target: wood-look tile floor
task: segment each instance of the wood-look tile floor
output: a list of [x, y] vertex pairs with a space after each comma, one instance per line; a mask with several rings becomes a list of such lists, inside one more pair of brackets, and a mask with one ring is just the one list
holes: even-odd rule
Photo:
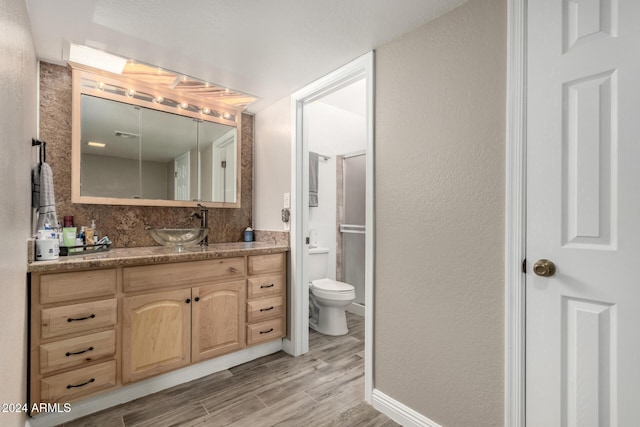
[[377, 411], [363, 401], [364, 389], [364, 321], [362, 317], [347, 313], [349, 334], [341, 337], [329, 337], [310, 330], [310, 352], [295, 359], [282, 351], [218, 373], [141, 398], [65, 424], [65, 427], [95, 426], [100, 427], [119, 427], [148, 426], [159, 427], [178, 426], [182, 427], [201, 426], [292, 426], [296, 427], [329, 426], [399, 426], [394, 421]]

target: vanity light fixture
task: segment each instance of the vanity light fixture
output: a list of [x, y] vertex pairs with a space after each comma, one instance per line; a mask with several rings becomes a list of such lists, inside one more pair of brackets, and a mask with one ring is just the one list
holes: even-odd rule
[[164, 100], [165, 99], [161, 96], [158, 96], [153, 99], [154, 102], [159, 104], [163, 102]]
[[99, 90], [103, 91], [105, 86], [104, 82], [99, 82], [97, 87], [98, 89]]
[[86, 143], [89, 146], [101, 148], [103, 148], [107, 145], [105, 143], [90, 141]]
[[210, 108], [206, 107], [205, 106], [202, 110], [202, 113], [207, 114], [209, 114], [211, 112]]
[[[198, 105], [214, 103], [222, 103], [230, 106], [235, 109], [243, 110], [258, 99], [256, 97], [192, 77], [156, 66], [143, 63], [133, 59], [127, 59], [96, 49], [70, 43], [68, 60], [72, 63], [82, 65], [120, 75], [140, 82], [146, 85], [152, 85], [172, 91], [178, 87], [186, 94], [191, 95], [202, 101], [189, 106], [191, 107]], [[115, 94], [111, 89], [111, 83], [106, 83], [104, 90]], [[139, 97], [136, 93], [128, 94], [126, 88], [122, 88], [129, 97]], [[175, 104], [168, 104], [168, 106], [175, 106]]]
[[226, 113], [222, 113], [224, 114], [222, 115], [224, 119], [228, 119], [226, 120], [230, 119], [231, 115], [227, 112], [224, 112]]
[[127, 96], [132, 97], [134, 97], [135, 93], [135, 90], [131, 89], [130, 88], [127, 92]]
[[190, 105], [186, 102], [183, 102], [179, 104], [179, 107], [183, 109], [187, 109], [189, 106]]

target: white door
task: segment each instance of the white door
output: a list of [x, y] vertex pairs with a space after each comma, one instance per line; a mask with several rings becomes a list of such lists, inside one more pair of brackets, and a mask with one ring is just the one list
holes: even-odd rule
[[174, 178], [175, 200], [190, 200], [190, 152], [187, 151], [179, 156], [174, 160]]
[[[640, 0], [528, 0], [527, 202], [526, 415], [527, 427], [580, 426], [640, 426]], [[555, 263], [556, 271], [552, 277], [541, 277], [533, 273], [534, 262], [546, 258]]]

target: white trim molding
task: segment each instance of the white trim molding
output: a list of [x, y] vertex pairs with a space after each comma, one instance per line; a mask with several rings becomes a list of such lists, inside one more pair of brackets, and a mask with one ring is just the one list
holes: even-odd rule
[[373, 386], [373, 365], [374, 247], [374, 148], [374, 52], [369, 52], [299, 90], [291, 96], [292, 121], [291, 125], [292, 145], [292, 171], [291, 194], [292, 200], [290, 246], [291, 266], [291, 342], [285, 342], [285, 350], [295, 356], [308, 352], [308, 286], [304, 282], [307, 259], [304, 255], [307, 246], [303, 244], [308, 220], [308, 192], [303, 191], [304, 187], [303, 171], [308, 170], [308, 156], [304, 156], [308, 150], [304, 136], [304, 106], [361, 79], [366, 79], [366, 124], [367, 128], [366, 163], [366, 207], [365, 288], [365, 401], [370, 403]]
[[399, 424], [405, 427], [442, 427], [442, 426], [403, 404], [395, 400], [377, 389], [374, 389], [372, 395], [372, 404], [375, 409], [383, 413]]
[[504, 426], [512, 427], [525, 427], [525, 320], [525, 274], [522, 267], [526, 254], [526, 10], [527, 0], [508, 0], [508, 58], [507, 81], [507, 116], [505, 220], [505, 372]]

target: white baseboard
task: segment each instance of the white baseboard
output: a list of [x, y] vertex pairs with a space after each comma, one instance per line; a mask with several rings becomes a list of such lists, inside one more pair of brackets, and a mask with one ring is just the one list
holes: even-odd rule
[[405, 427], [442, 427], [437, 423], [420, 414], [403, 404], [395, 400], [375, 388], [372, 394], [372, 404], [375, 409], [390, 417], [394, 421]]
[[362, 304], [355, 303], [351, 303], [350, 305], [346, 307], [346, 311], [360, 316], [365, 317], [365, 306]]
[[180, 369], [145, 380], [140, 381], [100, 395], [77, 402], [71, 403], [71, 411], [67, 413], [61, 412], [55, 413], [41, 414], [27, 420], [25, 427], [46, 427], [60, 424], [98, 412], [102, 410], [146, 396], [171, 387], [198, 379], [276, 352], [282, 350], [282, 340], [277, 340], [205, 361]]
[[284, 338], [282, 341], [282, 350], [288, 354], [292, 356], [295, 356], [294, 351], [293, 344], [291, 341], [291, 340]]

